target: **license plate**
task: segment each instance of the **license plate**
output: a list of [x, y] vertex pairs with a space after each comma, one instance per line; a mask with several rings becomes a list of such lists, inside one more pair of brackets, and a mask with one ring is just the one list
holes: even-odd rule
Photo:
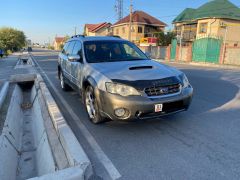
[[156, 104], [155, 107], [155, 112], [162, 112], [163, 106], [163, 104]]

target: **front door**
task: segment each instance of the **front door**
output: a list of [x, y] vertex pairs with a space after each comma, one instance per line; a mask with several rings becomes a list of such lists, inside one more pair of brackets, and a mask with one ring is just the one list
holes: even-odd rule
[[71, 70], [71, 61], [68, 60], [68, 56], [72, 54], [75, 43], [75, 41], [71, 41], [70, 43], [69, 41], [69, 45], [66, 51], [66, 57], [65, 55], [66, 61], [65, 60], [66, 64], [65, 70], [64, 74], [65, 72], [65, 77], [70, 81], [72, 81]]
[[78, 55], [80, 56], [80, 60], [78, 61], [72, 62], [71, 65], [71, 73], [72, 81], [77, 87], [81, 88], [82, 79], [81, 75], [82, 76], [83, 59], [82, 56], [82, 45], [80, 41], [76, 41], [74, 48], [72, 52], [73, 55]]

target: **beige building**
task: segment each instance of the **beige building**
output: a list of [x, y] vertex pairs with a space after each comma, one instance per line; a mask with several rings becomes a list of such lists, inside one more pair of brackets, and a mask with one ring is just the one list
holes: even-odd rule
[[55, 37], [55, 39], [53, 45], [55, 50], [61, 50], [61, 46], [64, 44], [65, 40], [65, 38], [63, 37]]
[[93, 24], [85, 24], [84, 31], [84, 35], [89, 36], [104, 36], [111, 35], [111, 23], [103, 22], [105, 23]]
[[182, 37], [185, 42], [190, 42], [196, 39], [204, 37], [214, 37], [219, 38], [225, 41], [230, 45], [234, 45], [235, 46], [240, 45], [240, 9], [236, 6], [227, 0], [213, 0], [196, 9], [187, 8], [179, 15], [172, 21], [175, 26], [175, 30], [177, 33], [178, 37]]
[[[142, 11], [134, 11], [132, 15], [132, 21], [131, 34], [131, 38], [130, 40], [134, 42], [138, 42], [143, 38], [151, 37], [155, 37], [156, 33], [161, 32], [159, 31], [164, 31], [166, 24], [159, 20]], [[112, 27], [113, 35], [119, 36], [124, 39], [129, 39], [129, 30], [130, 14], [119, 21], [115, 23]]]

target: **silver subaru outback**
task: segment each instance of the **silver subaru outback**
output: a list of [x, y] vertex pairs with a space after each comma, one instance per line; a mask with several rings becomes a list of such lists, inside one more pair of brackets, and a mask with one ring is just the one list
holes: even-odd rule
[[58, 66], [58, 75], [60, 80], [61, 86], [63, 90], [73, 89], [79, 92], [82, 97], [83, 102], [85, 106], [90, 120], [95, 124], [109, 120], [121, 120], [125, 121], [141, 119], [155, 118], [169, 114], [187, 110], [191, 102], [193, 93], [193, 89], [184, 73], [176, 69], [157, 62], [150, 59], [136, 46], [131, 42], [115, 37], [93, 37], [75, 36], [66, 42], [62, 51], [59, 55]]

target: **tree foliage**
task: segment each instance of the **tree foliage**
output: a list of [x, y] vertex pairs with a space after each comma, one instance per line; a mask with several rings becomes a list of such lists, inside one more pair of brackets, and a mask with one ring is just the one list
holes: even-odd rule
[[167, 45], [171, 44], [172, 38], [173, 40], [176, 36], [177, 35], [173, 32], [170, 31], [166, 33], [162, 32], [160, 32], [156, 35], [159, 40], [158, 41], [158, 45], [163, 46], [169, 46]]
[[70, 40], [70, 36], [69, 35], [65, 35], [64, 40], [65, 43], [69, 38]]
[[5, 28], [0, 28], [0, 48], [4, 49], [5, 51], [9, 50], [14, 51], [16, 51], [24, 47], [26, 42], [26, 37], [24, 33], [24, 32], [11, 28], [7, 28], [7, 27]]

